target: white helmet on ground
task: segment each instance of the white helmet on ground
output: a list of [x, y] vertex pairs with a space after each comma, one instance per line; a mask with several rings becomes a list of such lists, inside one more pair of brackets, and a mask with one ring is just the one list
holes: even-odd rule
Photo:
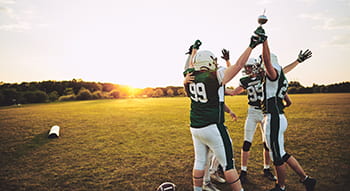
[[213, 53], [207, 50], [202, 50], [204, 51], [198, 51], [195, 57], [194, 58], [194, 67], [195, 71], [206, 70], [216, 70], [217, 68], [217, 59]]

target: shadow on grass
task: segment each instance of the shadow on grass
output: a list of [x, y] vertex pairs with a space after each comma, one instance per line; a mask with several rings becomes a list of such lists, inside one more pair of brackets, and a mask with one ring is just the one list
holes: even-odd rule
[[14, 159], [18, 159], [30, 152], [39, 148], [51, 141], [54, 140], [49, 138], [48, 137], [48, 131], [44, 131], [46, 132], [43, 132], [34, 136], [29, 142], [19, 146], [14, 154]]

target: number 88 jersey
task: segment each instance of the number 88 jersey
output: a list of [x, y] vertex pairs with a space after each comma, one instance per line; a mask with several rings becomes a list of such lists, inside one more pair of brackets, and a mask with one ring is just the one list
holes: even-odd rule
[[191, 99], [191, 111], [190, 113], [191, 127], [198, 128], [204, 127], [211, 124], [224, 123], [224, 88], [221, 84], [222, 79], [224, 75], [224, 68], [220, 68], [216, 71], [191, 71], [195, 77], [194, 83], [186, 84], [186, 90], [188, 94]]

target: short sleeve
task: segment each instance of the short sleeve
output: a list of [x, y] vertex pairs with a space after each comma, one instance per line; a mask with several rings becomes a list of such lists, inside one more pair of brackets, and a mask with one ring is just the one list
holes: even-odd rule
[[219, 84], [221, 84], [224, 77], [226, 68], [224, 67], [219, 67], [217, 70], [217, 78], [219, 82]]

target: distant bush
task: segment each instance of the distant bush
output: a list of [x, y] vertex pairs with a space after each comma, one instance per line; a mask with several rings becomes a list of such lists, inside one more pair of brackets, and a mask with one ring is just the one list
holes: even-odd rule
[[120, 92], [116, 90], [112, 90], [109, 95], [113, 98], [117, 98], [115, 99], [120, 98]]
[[92, 99], [102, 99], [103, 97], [103, 93], [100, 91], [96, 91], [92, 93]]
[[158, 88], [153, 92], [152, 98], [153, 97], [160, 97], [164, 96], [164, 93], [162, 89]]
[[186, 96], [186, 94], [184, 90], [184, 88], [179, 89], [177, 90], [177, 94], [180, 96]]
[[168, 90], [167, 88], [166, 94], [167, 92], [167, 96], [172, 96], [170, 97], [174, 96], [174, 90], [170, 88]]
[[16, 103], [19, 96], [18, 94], [19, 94], [15, 88], [5, 88], [1, 90], [2, 96], [3, 94], [2, 102], [0, 104], [3, 105], [11, 105]]
[[60, 96], [58, 99], [58, 101], [72, 101], [76, 100], [76, 96], [73, 94], [69, 95]]
[[4, 100], [4, 95], [0, 92], [0, 104], [1, 106], [1, 102], [2, 104]]
[[48, 94], [49, 99], [51, 102], [56, 101], [58, 100], [59, 96], [58, 92], [57, 91], [53, 91]]
[[23, 98], [23, 102], [26, 103], [42, 103], [47, 102], [49, 97], [48, 96], [46, 93], [46, 92], [39, 90], [35, 90], [37, 91], [28, 91], [24, 92], [22, 96]]
[[81, 88], [78, 93], [76, 97], [77, 100], [91, 100], [93, 97], [91, 93], [88, 89], [82, 88]]

